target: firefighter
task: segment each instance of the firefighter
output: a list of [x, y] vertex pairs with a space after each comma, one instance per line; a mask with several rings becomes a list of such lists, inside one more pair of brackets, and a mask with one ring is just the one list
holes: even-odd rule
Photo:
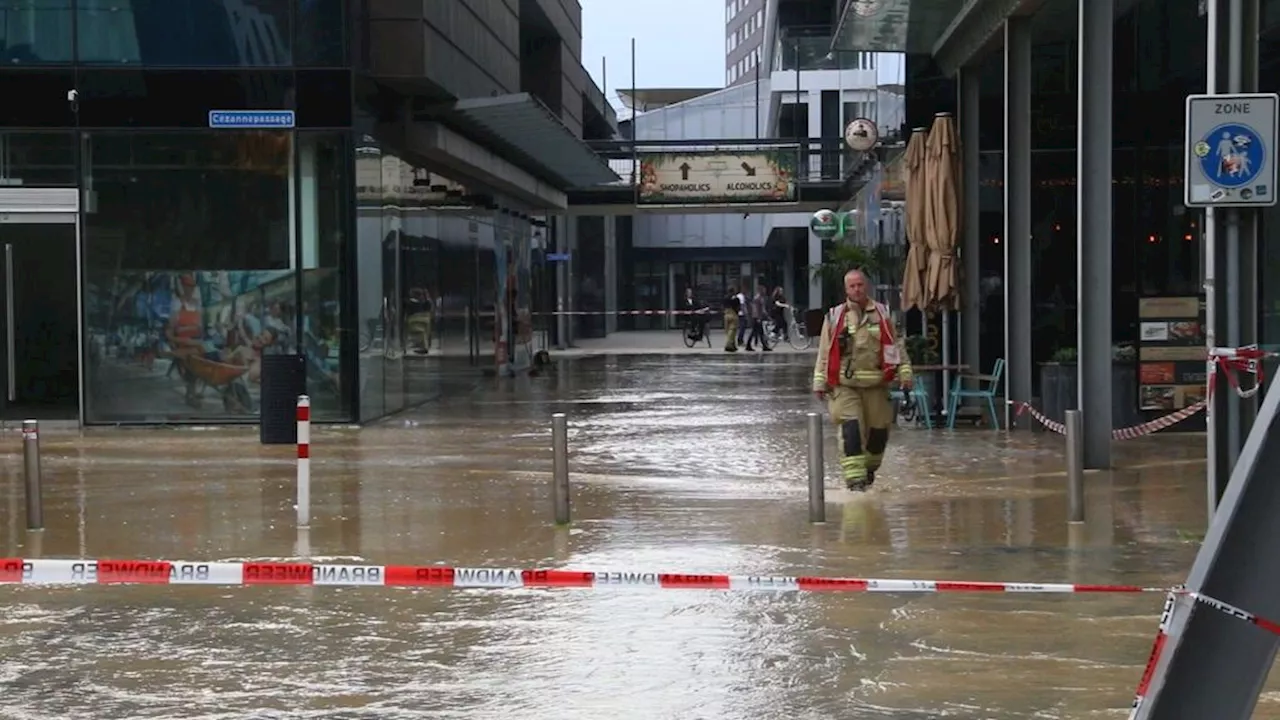
[[827, 400], [831, 420], [837, 427], [837, 441], [844, 481], [850, 490], [864, 491], [873, 484], [888, 442], [889, 427], [893, 419], [893, 407], [889, 394], [890, 385], [896, 383], [906, 390], [912, 388], [913, 376], [909, 360], [895, 330], [887, 307], [868, 298], [868, 280], [861, 271], [851, 270], [843, 277], [847, 301], [829, 309], [824, 319], [812, 387], [818, 398]]

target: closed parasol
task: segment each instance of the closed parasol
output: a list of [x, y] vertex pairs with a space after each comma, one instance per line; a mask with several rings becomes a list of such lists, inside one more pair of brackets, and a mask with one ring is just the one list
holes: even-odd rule
[[959, 141], [954, 120], [950, 113], [938, 113], [929, 134], [926, 149], [925, 175], [928, 186], [925, 236], [928, 242], [929, 252], [925, 293], [927, 302], [949, 310], [958, 307], [958, 282], [955, 255], [960, 224], [959, 175]]
[[908, 144], [905, 159], [905, 219], [908, 249], [902, 286], [901, 306], [903, 310], [924, 309], [927, 303], [924, 286], [928, 249], [926, 237], [927, 183], [925, 171], [927, 132], [925, 128], [916, 128]]

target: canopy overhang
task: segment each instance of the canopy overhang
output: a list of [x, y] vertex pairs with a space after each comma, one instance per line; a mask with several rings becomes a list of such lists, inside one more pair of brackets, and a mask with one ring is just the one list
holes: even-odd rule
[[461, 123], [467, 134], [477, 136], [516, 164], [556, 185], [562, 190], [595, 186], [620, 180], [604, 160], [535, 97], [526, 92], [495, 97], [461, 100], [449, 107], [450, 114]]

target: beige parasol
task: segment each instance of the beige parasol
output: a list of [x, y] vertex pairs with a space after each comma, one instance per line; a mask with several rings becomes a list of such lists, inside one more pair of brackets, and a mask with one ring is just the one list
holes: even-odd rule
[[925, 235], [929, 250], [925, 296], [928, 304], [936, 304], [945, 309], [954, 309], [958, 306], [957, 267], [954, 256], [961, 219], [959, 195], [959, 141], [954, 120], [950, 113], [938, 113], [928, 136], [925, 169], [926, 182], [928, 186]]
[[913, 308], [924, 309], [926, 302], [924, 283], [928, 250], [926, 238], [927, 182], [925, 171], [927, 132], [926, 128], [915, 128], [906, 149], [905, 164], [905, 215], [908, 249], [902, 286], [901, 308], [905, 311]]

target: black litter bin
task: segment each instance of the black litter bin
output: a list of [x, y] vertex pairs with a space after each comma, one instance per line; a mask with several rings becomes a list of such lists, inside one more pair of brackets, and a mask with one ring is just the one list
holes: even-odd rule
[[305, 374], [305, 357], [291, 354], [262, 355], [261, 366], [260, 438], [261, 444], [295, 444], [297, 440], [296, 408], [298, 396], [306, 393]]

